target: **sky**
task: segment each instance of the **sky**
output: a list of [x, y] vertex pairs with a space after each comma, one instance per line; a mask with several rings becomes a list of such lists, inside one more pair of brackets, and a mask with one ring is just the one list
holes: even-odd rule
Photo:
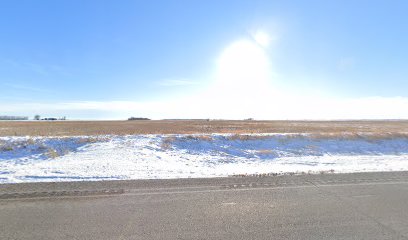
[[39, 1], [5, 0], [0, 2], [0, 115], [19, 115], [32, 117], [36, 114], [46, 117], [66, 117], [70, 119], [126, 119], [131, 116], [158, 119], [173, 118], [260, 119], [408, 119], [408, 14], [408, 1], [379, 1], [352, 0], [332, 1], [256, 1], [222, 0], [161, 1], [43, 0]]

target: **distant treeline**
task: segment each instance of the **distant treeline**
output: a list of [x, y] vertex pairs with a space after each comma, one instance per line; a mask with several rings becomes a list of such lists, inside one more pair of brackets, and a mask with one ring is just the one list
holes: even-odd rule
[[131, 117], [127, 119], [130, 121], [133, 120], [152, 120], [148, 118], [138, 117]]
[[42, 120], [51, 121], [62, 120], [66, 120], [66, 117], [65, 116], [60, 118], [51, 117], [41, 118], [41, 116], [39, 115], [35, 115], [33, 119], [36, 120]]
[[0, 120], [28, 120], [28, 117], [24, 116], [0, 116]]

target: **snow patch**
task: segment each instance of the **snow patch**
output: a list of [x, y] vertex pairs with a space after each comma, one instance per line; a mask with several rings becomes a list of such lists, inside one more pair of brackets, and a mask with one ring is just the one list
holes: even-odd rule
[[86, 136], [70, 137], [0, 137], [0, 183], [55, 181], [127, 179], [181, 178], [200, 177], [220, 177], [243, 174], [283, 173], [294, 172], [317, 173], [323, 171], [328, 172], [396, 171], [408, 170], [408, 137], [374, 138], [368, 135], [350, 136], [314, 137], [307, 134], [251, 134], [235, 135], [231, 134], [191, 135], [175, 135], [142, 135], [90, 137]]

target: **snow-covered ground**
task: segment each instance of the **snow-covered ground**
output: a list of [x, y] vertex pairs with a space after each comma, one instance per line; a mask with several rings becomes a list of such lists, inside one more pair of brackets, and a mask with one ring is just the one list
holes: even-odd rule
[[52, 181], [98, 180], [121, 179], [180, 178], [197, 177], [213, 177], [243, 174], [288, 173], [293, 172], [298, 173], [385, 171], [408, 170], [408, 137], [374, 137], [369, 135], [337, 136], [312, 136], [305, 134], [253, 134], [247, 135], [213, 134], [211, 135], [143, 135], [90, 137], [86, 136], [70, 137], [0, 137], [0, 183]]

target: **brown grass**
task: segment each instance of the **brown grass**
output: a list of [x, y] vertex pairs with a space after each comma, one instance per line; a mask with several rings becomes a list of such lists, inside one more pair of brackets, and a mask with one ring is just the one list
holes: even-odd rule
[[13, 149], [13, 147], [11, 146], [0, 146], [0, 152], [12, 151]]
[[251, 140], [256, 140], [268, 138], [268, 136], [256, 135], [240, 134], [235, 134], [227, 137], [229, 138], [227, 139], [232, 140], [246, 141]]
[[91, 137], [81, 138], [76, 141], [79, 143], [89, 143], [104, 142], [109, 140], [109, 137], [101, 137], [97, 136], [99, 137]]
[[170, 149], [173, 143], [176, 139], [175, 137], [167, 137], [163, 138], [163, 139], [161, 143], [161, 148], [162, 150], [166, 150]]
[[49, 148], [46, 154], [49, 158], [55, 158], [59, 157], [59, 155], [57, 151], [55, 149]]
[[183, 137], [185, 138], [183, 139], [192, 140], [196, 140], [209, 141], [213, 141], [213, 140], [212, 136], [208, 135], [188, 135]]
[[242, 134], [255, 133], [305, 133], [316, 134], [316, 137], [339, 136], [349, 132], [350, 136], [361, 134], [371, 134], [371, 138], [377, 138], [401, 136], [408, 136], [408, 121], [212, 121], [190, 120], [161, 120], [159, 121], [58, 121], [54, 122], [32, 121], [0, 121], [0, 136], [75, 136], [84, 135], [88, 136], [107, 135], [157, 134], [199, 134], [222, 133]]
[[273, 150], [265, 149], [263, 150], [259, 150], [258, 149], [257, 154], [262, 155], [269, 155], [274, 153], [274, 151]]
[[373, 140], [373, 141], [381, 139], [403, 138], [407, 138], [408, 137], [408, 133], [406, 132], [385, 132], [377, 131], [375, 132], [352, 132], [330, 133], [316, 133], [310, 134], [310, 137], [314, 139], [326, 139], [330, 138], [351, 139], [356, 139], [354, 140], [365, 138], [363, 139]]

